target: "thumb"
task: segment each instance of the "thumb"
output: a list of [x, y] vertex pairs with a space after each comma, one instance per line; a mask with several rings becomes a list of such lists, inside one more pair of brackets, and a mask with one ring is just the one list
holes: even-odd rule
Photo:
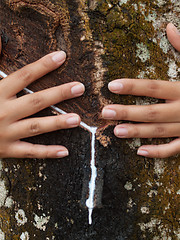
[[167, 35], [168, 39], [173, 46], [173, 47], [179, 51], [180, 51], [180, 33], [175, 26], [171, 23], [169, 23], [166, 28]]

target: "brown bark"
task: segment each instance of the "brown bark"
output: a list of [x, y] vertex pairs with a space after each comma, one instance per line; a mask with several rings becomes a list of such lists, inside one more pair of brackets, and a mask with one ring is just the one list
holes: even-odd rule
[[[27, 64], [36, 60], [50, 52], [61, 49], [67, 52], [67, 60], [62, 67], [33, 83], [28, 87], [33, 91], [37, 91], [71, 81], [79, 81], [85, 84], [86, 92], [82, 97], [61, 103], [56, 106], [67, 112], [75, 112], [79, 114], [84, 122], [91, 126], [99, 127], [96, 142], [96, 164], [98, 171], [98, 177], [96, 183], [95, 201], [97, 206], [93, 212], [93, 224], [89, 227], [88, 220], [88, 213], [85, 203], [88, 196], [88, 186], [90, 178], [91, 134], [82, 128], [58, 131], [31, 138], [26, 140], [34, 143], [53, 144], [63, 144], [70, 150], [70, 157], [61, 160], [17, 159], [3, 160], [0, 170], [2, 197], [0, 195], [0, 234], [3, 240], [16, 239], [112, 239], [178, 239], [179, 220], [179, 178], [178, 167], [179, 157], [175, 157], [165, 160], [143, 158], [136, 155], [136, 150], [140, 143], [159, 143], [163, 140], [119, 140], [113, 136], [113, 123], [102, 121], [100, 117], [100, 111], [105, 104], [112, 102], [127, 104], [134, 104], [134, 102], [151, 102], [155, 100], [126, 96], [117, 97], [109, 93], [106, 86], [109, 81], [119, 77], [136, 77], [144, 72], [146, 78], [154, 78], [169, 79], [168, 72], [168, 64], [172, 59], [179, 67], [179, 56], [169, 45], [167, 53], [161, 46], [160, 38], [165, 37], [164, 28], [169, 18], [168, 12], [173, 12], [173, 21], [178, 23], [178, 8], [175, 1], [166, 3], [143, 1], [134, 1], [121, 4], [123, 1], [45, 0], [0, 0], [0, 24], [3, 42], [3, 50], [0, 65], [0, 69], [8, 74]], [[140, 42], [149, 49], [151, 58], [141, 62], [141, 54], [137, 54], [137, 46]], [[164, 16], [156, 19], [159, 29], [155, 28], [153, 21], [148, 21], [147, 16], [154, 13]], [[52, 115], [57, 113], [51, 109], [47, 109], [34, 116]]]

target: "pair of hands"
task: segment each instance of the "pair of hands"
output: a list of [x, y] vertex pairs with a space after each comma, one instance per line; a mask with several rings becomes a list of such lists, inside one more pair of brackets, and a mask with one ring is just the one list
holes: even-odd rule
[[[67, 149], [62, 146], [48, 146], [28, 143], [20, 140], [20, 139], [41, 134], [47, 132], [79, 126], [81, 119], [77, 114], [70, 114], [48, 117], [23, 119], [49, 106], [68, 99], [80, 96], [84, 93], [85, 89], [83, 84], [78, 82], [73, 82], [65, 84], [35, 93], [16, 98], [16, 94], [31, 83], [49, 72], [54, 70], [62, 65], [66, 58], [66, 54], [62, 51], [58, 51], [47, 55], [39, 60], [22, 68], [0, 81], [0, 158], [9, 158], [13, 157], [20, 158], [58, 158], [67, 156], [69, 154]], [[103, 108], [102, 115], [103, 119], [118, 120], [126, 120], [142, 122], [138, 124], [119, 124], [114, 129], [114, 134], [120, 138], [147, 138], [176, 137], [180, 136], [180, 83], [163, 81], [138, 79], [119, 79], [109, 83], [108, 87], [111, 92], [118, 94], [128, 94], [140, 96], [147, 96], [157, 98], [166, 99], [166, 103], [145, 106], [127, 105], [109, 105]], [[180, 138], [177, 139], [167, 144], [157, 145], [146, 145], [139, 148], [137, 154], [148, 157], [157, 157], [161, 158], [171, 156], [180, 152]], [[172, 23], [167, 25], [167, 36], [172, 45], [180, 52], [180, 35]], [[0, 43], [0, 51], [1, 49], [1, 41]]]

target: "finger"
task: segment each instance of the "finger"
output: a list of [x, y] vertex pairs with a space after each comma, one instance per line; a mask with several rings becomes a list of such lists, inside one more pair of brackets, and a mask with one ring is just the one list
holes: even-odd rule
[[161, 99], [169, 99], [173, 100], [175, 99], [179, 99], [180, 93], [180, 83], [178, 82], [171, 82], [159, 80], [138, 79], [119, 79], [113, 81], [109, 83], [108, 87], [111, 92], [118, 94], [126, 94], [140, 96], [147, 96], [156, 98]]
[[59, 51], [47, 55], [35, 62], [30, 64], [15, 72], [10, 75], [3, 80], [1, 82], [1, 90], [0, 94], [4, 97], [9, 98], [15, 95], [24, 88], [34, 81], [38, 79], [46, 74], [51, 71], [54, 70], [60, 66], [65, 60], [66, 56], [65, 52], [61, 51]]
[[65, 100], [68, 99], [72, 98], [77, 97], [83, 94], [85, 89], [83, 84], [78, 82], [73, 82], [65, 84], [59, 86], [44, 90], [36, 93], [30, 94], [28, 94], [22, 97], [13, 100], [13, 105], [10, 100], [8, 107], [9, 105], [9, 115], [11, 119], [9, 120], [12, 122], [19, 119], [29, 116], [49, 106]]
[[11, 140], [15, 140], [24, 138], [38, 135], [43, 133], [50, 132], [57, 130], [70, 128], [77, 127], [80, 123], [81, 119], [80, 118], [77, 114], [66, 114], [64, 115], [54, 116], [52, 117], [34, 118], [19, 121], [11, 125], [10, 126], [8, 130]]
[[155, 104], [153, 105], [144, 105], [140, 106], [134, 105], [116, 105], [118, 104], [110, 105], [106, 106], [102, 111], [102, 118], [106, 119], [117, 120], [126, 120], [142, 122], [179, 122], [180, 120], [179, 109], [178, 102], [176, 103]]
[[7, 151], [8, 153], [9, 154], [4, 157], [13, 158], [13, 157], [20, 158], [61, 158], [69, 155], [68, 151], [65, 147], [61, 146], [57, 146], [55, 145], [49, 146], [34, 144], [29, 143], [25, 142], [17, 141], [17, 142], [9, 146], [9, 151]]
[[179, 51], [180, 51], [180, 33], [175, 26], [171, 23], [169, 23], [166, 28], [167, 34], [167, 36], [170, 42], [173, 46], [175, 48]]
[[180, 136], [180, 123], [163, 123], [155, 124], [157, 123], [153, 124], [123, 124], [117, 125], [114, 129], [114, 133], [117, 137], [122, 138], [158, 138], [175, 137]]
[[167, 144], [155, 145], [148, 145], [142, 146], [138, 149], [137, 154], [142, 156], [154, 158], [166, 158], [177, 154], [180, 153], [180, 138], [176, 139]]

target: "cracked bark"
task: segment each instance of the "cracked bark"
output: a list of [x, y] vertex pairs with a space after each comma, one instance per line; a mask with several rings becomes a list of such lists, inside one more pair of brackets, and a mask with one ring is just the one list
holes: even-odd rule
[[[27, 141], [46, 144], [64, 144], [70, 151], [70, 157], [61, 160], [17, 159], [5, 159], [0, 166], [0, 187], [1, 191], [0, 200], [0, 237], [7, 240], [13, 239], [134, 239], [179, 239], [179, 205], [178, 196], [179, 187], [178, 156], [163, 160], [155, 159], [147, 159], [136, 155], [136, 150], [139, 144], [152, 143], [159, 143], [166, 140], [155, 139], [151, 140], [118, 140], [113, 135], [113, 124], [101, 120], [99, 114], [103, 106], [110, 102], [128, 104], [154, 102], [154, 99], [126, 96], [120, 97], [109, 93], [107, 89], [107, 82], [119, 77], [133, 77], [144, 76], [148, 78], [172, 79], [168, 74], [170, 62], [174, 61], [179, 68], [179, 54], [160, 40], [165, 39], [164, 27], [169, 20], [179, 25], [179, 15], [178, 1], [162, 3], [164, 1], [135, 1], [122, 4], [122, 1], [47, 0], [43, 1], [23, 0], [0, 0], [0, 23], [3, 40], [3, 52], [0, 63], [0, 69], [8, 74], [52, 51], [61, 49], [66, 51], [68, 57], [66, 63], [59, 69], [47, 75], [29, 87], [33, 92], [74, 80], [83, 82], [86, 87], [86, 93], [81, 98], [64, 102], [56, 106], [68, 112], [76, 112], [81, 116], [83, 121], [91, 126], [96, 126], [100, 128], [96, 142], [96, 165], [98, 169], [97, 192], [96, 196], [98, 208], [93, 211], [93, 226], [88, 226], [88, 210], [84, 207], [87, 196], [90, 173], [89, 163], [90, 159], [90, 134], [81, 128], [58, 131], [27, 139]], [[147, 46], [151, 58], [143, 62], [137, 52], [139, 42]], [[35, 115], [41, 116], [57, 114], [49, 108]], [[155, 23], [152, 21], [156, 13]]]

